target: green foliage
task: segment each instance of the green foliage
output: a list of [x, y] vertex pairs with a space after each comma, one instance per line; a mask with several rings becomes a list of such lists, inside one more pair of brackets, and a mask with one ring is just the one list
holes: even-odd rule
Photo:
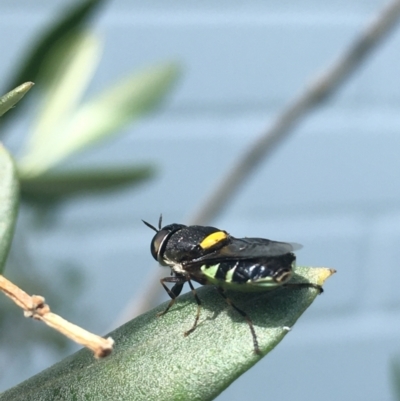
[[[21, 84], [21, 82], [32, 81], [36, 82], [40, 87], [42, 83], [46, 86], [49, 81], [49, 77], [43, 73], [44, 69], [46, 73], [50, 72], [45, 67], [48, 63], [49, 54], [59, 47], [59, 42], [80, 31], [86, 27], [89, 20], [96, 10], [105, 0], [82, 0], [62, 14], [61, 18], [57, 20], [41, 34], [37, 37], [35, 45], [31, 46], [19, 63], [16, 67], [12, 78], [7, 81], [9, 90]], [[5, 119], [3, 118], [0, 123], [4, 123]], [[14, 113], [6, 117], [15, 116]]]
[[[28, 150], [25, 155], [18, 163], [19, 174], [24, 182], [28, 182], [30, 178], [37, 177], [48, 172], [51, 168], [61, 163], [67, 158], [91, 146], [99, 141], [116, 134], [118, 129], [141, 116], [158, 104], [177, 75], [177, 67], [172, 64], [165, 64], [151, 69], [147, 69], [140, 73], [127, 78], [122, 81], [87, 103], [71, 114], [65, 112], [65, 108], [69, 108], [71, 102], [66, 101], [68, 94], [64, 91], [54, 90], [48, 101], [51, 105], [61, 104], [65, 107], [54, 110], [50, 114], [47, 108], [31, 138]], [[75, 98], [75, 92], [78, 79], [74, 80], [74, 76], [81, 75], [81, 68], [72, 66], [76, 73], [65, 72], [65, 76], [70, 76], [65, 85], [68, 89], [74, 81], [74, 90], [71, 95]], [[86, 63], [84, 58], [81, 63]], [[87, 85], [87, 81], [82, 84]], [[76, 52], [75, 56], [79, 57]]]
[[12, 238], [17, 215], [18, 205], [18, 181], [13, 162], [10, 155], [0, 143], [0, 274], [3, 270], [11, 243]]
[[[138, 73], [129, 75], [83, 104], [82, 99], [99, 62], [102, 44], [98, 37], [88, 31], [88, 22], [104, 0], [85, 0], [70, 8], [31, 45], [29, 51], [24, 54], [11, 81], [19, 83], [23, 80], [35, 81], [36, 87], [33, 95], [39, 108], [35, 123], [22, 148], [22, 157], [17, 160], [17, 168], [23, 195], [29, 194], [29, 200], [42, 201], [46, 203], [48, 194], [52, 193], [52, 201], [63, 200], [65, 196], [77, 195], [83, 192], [91, 193], [103, 189], [110, 190], [124, 185], [135, 184], [150, 177], [154, 170], [147, 166], [125, 165], [110, 169], [102, 180], [100, 175], [92, 171], [53, 172], [54, 168], [60, 166], [69, 158], [99, 142], [113, 137], [125, 126], [157, 107], [169, 91], [179, 74], [178, 67], [173, 63], [164, 63], [144, 69]], [[14, 105], [8, 101], [4, 104], [0, 104], [0, 115]], [[16, 117], [20, 107], [5, 115], [5, 117]], [[25, 92], [21, 91], [26, 85], [15, 89], [22, 96]], [[68, 185], [63, 187], [66, 177], [68, 174]], [[3, 116], [0, 123], [6, 122]], [[108, 167], [102, 167], [103, 173]], [[90, 183], [90, 177], [96, 181]], [[72, 183], [74, 177], [78, 182]], [[54, 185], [53, 191], [49, 186]]]
[[96, 168], [82, 168], [78, 170], [65, 172], [61, 171], [51, 172], [47, 174], [42, 174], [37, 177], [31, 177], [27, 179], [20, 177], [22, 195], [26, 201], [44, 201], [44, 199], [49, 202], [60, 199], [65, 199], [69, 196], [76, 195], [83, 192], [85, 193], [89, 192], [93, 193], [110, 189], [115, 189], [119, 186], [136, 185], [152, 176], [153, 171], [152, 167], [124, 166], [122, 167]]
[[24, 95], [32, 88], [33, 84], [32, 82], [27, 82], [15, 88], [0, 98], [0, 116], [2, 116], [13, 107], [14, 107], [17, 102], [21, 100]]
[[[248, 325], [240, 316], [227, 305], [212, 286], [199, 288], [198, 294], [203, 304], [200, 324], [194, 333], [187, 337], [182, 336], [185, 331], [192, 326], [196, 311], [196, 305], [191, 292], [179, 297], [173, 308], [164, 316], [157, 318], [156, 313], [164, 310], [167, 303], [127, 323], [110, 334], [115, 341], [115, 350], [109, 357], [96, 361], [88, 350], [82, 350], [34, 377], [0, 395], [0, 401], [35, 400], [39, 401], [68, 400], [116, 400], [201, 401], [212, 400], [241, 375], [262, 358], [254, 354], [252, 340]], [[318, 290], [308, 289], [281, 288], [274, 291], [255, 294], [241, 293], [230, 294], [238, 306], [249, 313], [254, 322], [261, 350], [264, 356], [280, 342], [301, 315], [318, 295]], [[320, 285], [334, 272], [328, 269], [298, 267], [295, 272], [299, 281], [309, 281]]]
[[[66, 308], [74, 312], [66, 302], [73, 287], [75, 300], [79, 298], [77, 282], [83, 281], [80, 266], [71, 266], [68, 261], [53, 261], [52, 269], [57, 269], [57, 277], [50, 283], [47, 275], [38, 275], [36, 265], [46, 265], [45, 261], [38, 261], [38, 255], [30, 252], [28, 238], [34, 237], [39, 229], [43, 229], [49, 215], [56, 203], [83, 193], [97, 195], [102, 191], [109, 191], [139, 184], [153, 175], [155, 169], [148, 165], [128, 164], [90, 166], [66, 170], [65, 164], [70, 157], [89, 149], [94, 143], [115, 137], [121, 129], [156, 108], [169, 92], [179, 73], [178, 68], [174, 63], [164, 62], [127, 76], [84, 102], [83, 98], [100, 61], [102, 41], [88, 29], [90, 21], [105, 0], [77, 0], [73, 6], [60, 12], [60, 18], [53, 20], [52, 25], [35, 36], [12, 71], [13, 77], [2, 81], [7, 83], [7, 89], [17, 87], [0, 98], [0, 135], [7, 139], [7, 127], [24, 112], [24, 119], [29, 113], [28, 107], [13, 107], [32, 86], [32, 82], [21, 83], [25, 81], [34, 81], [36, 85], [23, 103], [27, 106], [32, 105], [37, 110], [32, 127], [27, 133], [15, 163], [20, 189], [22, 204], [30, 203], [30, 210], [36, 215], [27, 225], [26, 214], [21, 213], [23, 233], [18, 230], [7, 263], [7, 277], [20, 285], [29, 293], [44, 294], [56, 311], [62, 314]], [[24, 358], [24, 365], [28, 365], [29, 351], [33, 341], [44, 344], [48, 349], [55, 346], [58, 350], [68, 344], [64, 338], [41, 325], [24, 320], [9, 300], [0, 301], [0, 340], [8, 346], [2, 351], [14, 361], [14, 367], [18, 369], [18, 359]], [[2, 238], [0, 245], [0, 272], [3, 267], [11, 240], [16, 212], [17, 184], [12, 188], [10, 171], [4, 161], [7, 154], [1, 147], [0, 174], [0, 234]], [[67, 273], [74, 276], [74, 280], [66, 281]], [[11, 195], [5, 188], [16, 190]]]
[[394, 390], [395, 400], [400, 401], [400, 360], [398, 357], [392, 361], [391, 366], [391, 370], [392, 382]]

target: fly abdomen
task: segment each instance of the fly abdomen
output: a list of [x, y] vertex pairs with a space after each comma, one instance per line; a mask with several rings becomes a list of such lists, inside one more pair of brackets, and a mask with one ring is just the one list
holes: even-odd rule
[[263, 290], [276, 287], [286, 282], [290, 279], [292, 272], [292, 266], [295, 260], [294, 254], [290, 253], [274, 257], [260, 258], [252, 260], [238, 260], [226, 261], [211, 265], [203, 265], [201, 268], [203, 275], [206, 276], [209, 284], [215, 284], [227, 288], [244, 291]]
[[293, 262], [295, 261], [295, 257], [293, 253], [290, 253], [276, 257], [266, 258], [263, 260], [259, 260], [251, 266], [243, 266], [243, 270], [248, 270], [249, 280], [255, 282], [266, 279], [270, 278], [278, 284], [281, 284], [289, 279], [291, 275]]

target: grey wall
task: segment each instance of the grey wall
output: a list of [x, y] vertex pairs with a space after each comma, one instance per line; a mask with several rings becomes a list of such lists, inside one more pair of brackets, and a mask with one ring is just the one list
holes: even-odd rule
[[[171, 99], [160, 113], [127, 130], [115, 143], [97, 149], [75, 163], [111, 163], [117, 161], [155, 162], [159, 170], [156, 178], [136, 190], [127, 190], [98, 199], [85, 198], [67, 203], [60, 208], [57, 223], [29, 239], [29, 247], [44, 261], [66, 260], [70, 264], [85, 265], [88, 289], [80, 307], [90, 309], [92, 318], [78, 314], [76, 322], [104, 333], [116, 318], [115, 313], [152, 278], [154, 269], [148, 250], [151, 233], [141, 223], [140, 218], [155, 223], [161, 211], [166, 222], [181, 222], [191, 214], [280, 109], [312, 76], [336, 57], [384, 2], [355, 0], [330, 2], [300, 1], [252, 2], [120, 1], [111, 3], [96, 25], [96, 30], [105, 40], [104, 56], [91, 88], [91, 95], [134, 69], [165, 60], [176, 60], [181, 63], [184, 73]], [[335, 97], [303, 122], [269, 160], [265, 162], [213, 224], [239, 236], [259, 236], [302, 243], [305, 247], [298, 255], [298, 264], [335, 267], [338, 272], [326, 285], [326, 289], [275, 351], [231, 386], [218, 400], [266, 399], [297, 400], [391, 400], [390, 360], [400, 353], [400, 293], [397, 289], [400, 275], [397, 263], [400, 256], [400, 188], [399, 184], [400, 116], [400, 33], [398, 28]], [[32, 34], [57, 12], [57, 5], [50, 1], [0, 1], [0, 27], [13, 35], [0, 35], [1, 76], [5, 77]], [[38, 370], [54, 359], [43, 350], [32, 364], [32, 370]], [[22, 379], [15, 371], [3, 379], [4, 388]], [[55, 274], [43, 267], [43, 274]]]

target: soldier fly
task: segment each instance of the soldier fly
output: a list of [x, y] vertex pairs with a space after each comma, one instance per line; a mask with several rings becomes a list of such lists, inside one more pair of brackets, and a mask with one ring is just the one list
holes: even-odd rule
[[[171, 299], [166, 309], [157, 316], [162, 316], [168, 312], [181, 292], [184, 285], [187, 281], [197, 303], [197, 313], [193, 326], [183, 334], [188, 335], [196, 329], [200, 316], [201, 302], [192, 283], [192, 280], [204, 285], [214, 285], [218, 291], [229, 305], [237, 311], [248, 323], [252, 336], [255, 354], [260, 354], [258, 342], [252, 321], [248, 315], [234, 304], [225, 294], [225, 290], [252, 292], [270, 290], [280, 286], [311, 287], [323, 291], [321, 286], [310, 283], [288, 283], [291, 277], [296, 258], [293, 251], [300, 249], [302, 245], [274, 241], [262, 238], [236, 238], [224, 231], [214, 227], [194, 225], [172, 224], [162, 227], [162, 216], [160, 216], [158, 229], [144, 220], [144, 224], [156, 232], [151, 243], [151, 254], [161, 265], [171, 267], [171, 276], [159, 280]], [[165, 283], [173, 283], [172, 289], [168, 288]]]

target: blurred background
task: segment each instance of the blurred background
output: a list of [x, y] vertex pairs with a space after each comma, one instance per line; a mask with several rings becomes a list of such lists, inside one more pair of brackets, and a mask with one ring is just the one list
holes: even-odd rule
[[[355, 39], [364, 26], [386, 3], [382, 1], [340, 0], [331, 2], [299, 1], [162, 1], [119, 1], [101, 3], [86, 26], [101, 42], [102, 51], [81, 101], [89, 101], [125, 76], [168, 63], [174, 70], [153, 113], [142, 113], [137, 121], [114, 130], [116, 135], [62, 161], [55, 171], [60, 172], [134, 165], [145, 171], [139, 178], [96, 192], [90, 190], [49, 196], [39, 185], [24, 193], [15, 238], [5, 274], [30, 293], [41, 293], [56, 313], [101, 335], [111, 330], [130, 306], [136, 303], [159, 273], [148, 250], [153, 233], [141, 223], [141, 218], [155, 225], [162, 211], [165, 224], [187, 222], [288, 101]], [[333, 267], [338, 271], [281, 345], [220, 395], [218, 400], [266, 399], [301, 400], [395, 400], [396, 362], [400, 355], [400, 268], [400, 187], [399, 183], [400, 117], [400, 29], [396, 28], [334, 97], [308, 116], [244, 184], [211, 224], [238, 236], [254, 236], [301, 243], [305, 247], [297, 254], [298, 265]], [[70, 354], [77, 348], [39, 323], [23, 319], [21, 312], [2, 296], [0, 303], [1, 316], [0, 391], [9, 388]], [[76, 2], [41, 0], [0, 1], [0, 51], [3, 56], [0, 70], [2, 94], [11, 88], [12, 78], [25, 56], [48, 27], [57, 23]], [[41, 86], [37, 83], [19, 106], [24, 110], [1, 126], [0, 140], [18, 157], [44, 105], [33, 97]], [[166, 298], [161, 289], [154, 296], [154, 306]]]

